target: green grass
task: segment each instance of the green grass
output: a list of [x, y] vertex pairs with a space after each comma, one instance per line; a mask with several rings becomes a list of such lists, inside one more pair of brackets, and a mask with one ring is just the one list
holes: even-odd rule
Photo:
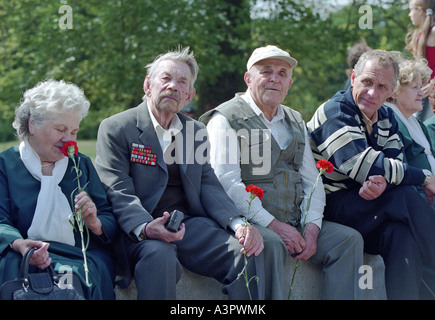
[[12, 141], [8, 142], [4, 142], [0, 143], [0, 152], [2, 152], [9, 148], [10, 147], [18, 144], [18, 142], [16, 141]]
[[96, 156], [96, 140], [79, 140], [77, 143], [79, 150], [81, 153], [88, 156], [94, 161]]
[[[96, 140], [79, 140], [77, 143], [80, 152], [88, 156], [94, 161], [96, 154]], [[12, 146], [19, 144], [19, 142], [17, 141], [9, 141], [11, 142], [6, 142], [0, 143], [0, 152], [2, 152]]]

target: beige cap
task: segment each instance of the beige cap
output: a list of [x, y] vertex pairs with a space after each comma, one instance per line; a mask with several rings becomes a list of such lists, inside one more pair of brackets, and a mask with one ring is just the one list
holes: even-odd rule
[[269, 45], [265, 47], [260, 47], [254, 50], [252, 54], [247, 63], [247, 71], [256, 63], [262, 60], [269, 59], [279, 59], [285, 61], [293, 68], [298, 64], [298, 61], [292, 57], [290, 55], [288, 52], [284, 51], [277, 47], [272, 45]]

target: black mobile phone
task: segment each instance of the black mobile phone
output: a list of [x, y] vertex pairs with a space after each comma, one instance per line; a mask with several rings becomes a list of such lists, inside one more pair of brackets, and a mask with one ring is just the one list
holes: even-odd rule
[[184, 213], [178, 210], [175, 210], [170, 213], [170, 217], [167, 222], [166, 225], [166, 229], [170, 230], [168, 231], [177, 232], [178, 230], [180, 225], [184, 218]]

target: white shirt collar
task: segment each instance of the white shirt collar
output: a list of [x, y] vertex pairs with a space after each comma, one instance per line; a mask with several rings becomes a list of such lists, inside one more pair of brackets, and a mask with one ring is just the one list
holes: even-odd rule
[[165, 130], [157, 121], [149, 107], [148, 108], [149, 114], [155, 130], [159, 143], [163, 151], [165, 151], [167, 147], [171, 144], [172, 140], [172, 136], [175, 136], [182, 130], [183, 126], [177, 114], [174, 114], [173, 119], [172, 117], [171, 122], [168, 130]]
[[162, 138], [165, 133], [176, 134], [182, 130], [183, 126], [177, 114], [173, 114], [175, 115], [173, 116], [168, 130], [164, 129], [157, 121], [149, 107], [148, 108], [148, 109], [153, 126], [158, 136]]
[[272, 123], [277, 122], [284, 119], [285, 116], [284, 111], [282, 105], [279, 105], [276, 114], [270, 122], [266, 117], [265, 117], [263, 112], [256, 104], [253, 100], [249, 89], [241, 96], [244, 99], [253, 110], [257, 116], [261, 117], [262, 119], [268, 123]]

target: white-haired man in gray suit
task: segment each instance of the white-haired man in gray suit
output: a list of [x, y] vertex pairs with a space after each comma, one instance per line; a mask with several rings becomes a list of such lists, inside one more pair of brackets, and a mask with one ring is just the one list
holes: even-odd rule
[[[202, 150], [207, 145], [208, 139], [204, 125], [180, 113], [183, 108], [191, 102], [195, 94], [194, 83], [198, 73], [198, 66], [192, 53], [187, 49], [162, 54], [147, 66], [148, 73], [144, 82], [144, 102], [138, 106], [104, 120], [99, 127], [97, 146], [96, 167], [113, 205], [114, 213], [122, 230], [121, 246], [133, 273], [138, 290], [138, 299], [176, 299], [176, 283], [181, 278], [182, 266], [196, 273], [214, 278], [224, 284], [223, 292], [228, 294], [230, 299], [248, 299], [249, 295], [243, 277], [238, 276], [244, 266], [243, 250], [248, 254], [248, 276], [257, 276], [259, 281], [250, 281], [250, 291], [253, 299], [282, 299], [285, 291], [281, 287], [286, 250], [276, 235], [265, 228], [243, 223], [241, 212], [237, 209], [222, 187]], [[165, 227], [170, 212], [176, 209], [185, 213], [185, 220], [177, 232], [168, 231]], [[130, 274], [124, 284], [129, 284]]]

